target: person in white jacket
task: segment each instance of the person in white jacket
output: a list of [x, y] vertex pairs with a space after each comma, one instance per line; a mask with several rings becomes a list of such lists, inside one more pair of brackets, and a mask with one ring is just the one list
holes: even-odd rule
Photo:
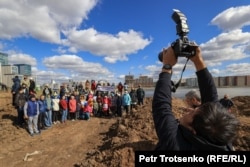
[[60, 100], [59, 97], [55, 91], [53, 98], [52, 96], [52, 118], [53, 124], [61, 123], [60, 122], [59, 120], [60, 116], [59, 118], [60, 110], [59, 104]]

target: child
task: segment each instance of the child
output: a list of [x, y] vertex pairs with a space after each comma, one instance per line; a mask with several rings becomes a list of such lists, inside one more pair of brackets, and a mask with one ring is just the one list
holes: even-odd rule
[[37, 124], [39, 111], [39, 107], [37, 102], [36, 99], [35, 95], [31, 95], [28, 101], [25, 103], [24, 108], [24, 116], [27, 120], [28, 118], [28, 130], [31, 136], [33, 136], [35, 134], [39, 134], [40, 132], [38, 131]]
[[82, 95], [81, 94], [80, 99], [78, 103], [79, 107], [79, 118], [82, 119], [83, 115], [83, 111], [85, 103], [86, 103], [85, 97], [86, 96]]
[[96, 98], [97, 97], [93, 98], [93, 112], [94, 116], [98, 116], [97, 115], [99, 109], [99, 105], [96, 99]]
[[101, 114], [104, 114], [106, 117], [109, 113], [109, 101], [107, 96], [105, 95], [103, 99], [102, 108], [103, 113]]
[[52, 119], [54, 124], [60, 123], [58, 117], [59, 119], [59, 110], [60, 112], [59, 104], [59, 100], [60, 102], [58, 95], [57, 97], [57, 93], [52, 99]]
[[45, 120], [45, 126], [47, 127], [51, 127], [52, 125], [52, 102], [51, 97], [48, 93], [48, 95], [46, 95], [45, 100], [46, 105]]
[[86, 105], [84, 106], [82, 119], [87, 120], [87, 122], [90, 118], [90, 116], [92, 112], [93, 108], [91, 106], [91, 101], [90, 103], [88, 102], [84, 104]]
[[70, 120], [75, 121], [76, 115], [76, 109], [77, 105], [76, 107], [77, 103], [74, 95], [72, 95], [70, 96], [69, 105], [69, 119], [72, 119]]
[[63, 94], [62, 98], [59, 103], [60, 103], [60, 106], [62, 110], [62, 118], [61, 119], [62, 123], [66, 123], [68, 111], [68, 105], [66, 100], [66, 96], [64, 95]]
[[39, 130], [43, 130], [47, 129], [45, 127], [45, 118], [46, 106], [45, 97], [46, 96], [42, 95], [41, 94], [40, 99], [38, 102], [39, 106], [39, 110], [38, 123], [38, 128]]

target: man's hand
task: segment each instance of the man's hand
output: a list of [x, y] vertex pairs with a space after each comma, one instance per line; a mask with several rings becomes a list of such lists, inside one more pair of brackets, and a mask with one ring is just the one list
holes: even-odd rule
[[162, 61], [164, 66], [164, 64], [170, 64], [172, 67], [177, 63], [177, 59], [172, 48], [173, 47], [168, 47], [168, 48], [163, 50], [163, 61]]
[[[163, 61], [162, 59], [163, 65], [168, 64], [172, 66], [173, 67], [177, 62], [177, 58], [176, 58], [173, 50], [172, 47], [168, 47], [168, 48], [163, 50]], [[170, 70], [162, 69], [162, 72], [166, 72], [171, 74], [172, 72], [171, 68]]]
[[195, 56], [191, 57], [190, 59], [194, 64], [196, 68], [196, 71], [199, 71], [205, 68], [206, 68], [206, 66], [202, 56], [200, 47], [198, 47], [196, 48], [196, 52]]

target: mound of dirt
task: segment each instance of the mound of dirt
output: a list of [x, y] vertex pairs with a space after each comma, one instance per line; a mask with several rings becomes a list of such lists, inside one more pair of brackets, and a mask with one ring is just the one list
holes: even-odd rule
[[[109, 117], [99, 118], [93, 117], [88, 121], [76, 120], [78, 121], [68, 121], [66, 125], [60, 124], [53, 125], [53, 127], [44, 131], [38, 136], [30, 137], [25, 128], [17, 128], [14, 124], [17, 115], [16, 111], [11, 104], [11, 95], [6, 93], [0, 93], [0, 141], [1, 145], [0, 154], [0, 165], [11, 167], [18, 166], [38, 166], [36, 167], [50, 166], [57, 167], [55, 166], [96, 167], [101, 167], [134, 166], [134, 151], [153, 150], [158, 140], [156, 135], [152, 118], [152, 111], [151, 106], [152, 102], [152, 98], [146, 98], [144, 106], [136, 106], [129, 115], [124, 114], [123, 117]], [[232, 114], [235, 114], [241, 122], [241, 125], [238, 138], [234, 142], [235, 150], [250, 151], [250, 126], [249, 107], [250, 96], [243, 97], [236, 97], [232, 99], [235, 105], [232, 109]], [[184, 107], [186, 103], [181, 99], [173, 98], [173, 112], [177, 118], [183, 114], [179, 107]], [[27, 153], [32, 153], [29, 157]]]
[[[157, 142], [157, 138], [154, 127], [151, 110], [152, 98], [146, 98], [146, 105], [142, 107], [138, 106], [137, 108], [133, 110], [132, 114], [117, 120], [117, 121], [104, 136], [104, 141], [103, 145], [98, 146], [97, 150], [92, 150], [82, 161], [82, 162], [77, 164], [80, 166], [102, 166], [100, 167], [110, 166], [114, 167], [119, 166], [134, 166], [134, 151], [153, 150]], [[248, 108], [248, 103], [250, 100], [250, 96], [248, 97], [235, 97], [233, 100], [235, 105], [232, 109], [232, 113], [237, 115], [237, 116], [241, 122], [241, 125], [238, 138], [234, 142], [234, 146], [237, 151], [250, 151], [250, 117], [247, 117], [249, 113], [245, 113], [244, 107]], [[182, 99], [173, 98], [172, 105], [173, 103], [173, 111], [177, 119], [183, 114], [180, 108], [186, 106]]]

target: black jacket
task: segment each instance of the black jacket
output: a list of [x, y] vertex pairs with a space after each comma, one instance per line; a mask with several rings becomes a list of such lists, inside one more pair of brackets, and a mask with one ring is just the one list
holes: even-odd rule
[[[153, 117], [156, 131], [159, 141], [156, 147], [156, 150], [164, 150], [162, 151], [171, 150], [219, 150], [231, 150], [231, 146], [223, 145], [224, 146], [215, 145], [209, 142], [205, 139], [199, 136], [195, 135], [189, 130], [183, 126], [178, 123], [172, 112], [172, 107], [171, 100], [172, 102], [171, 93], [171, 74], [167, 73], [160, 73], [158, 82], [157, 82], [153, 98], [152, 108], [153, 112]], [[212, 76], [206, 68], [197, 72], [196, 73], [197, 77], [201, 95], [201, 99], [202, 103], [211, 102], [218, 102], [218, 97], [216, 88]]]
[[229, 109], [235, 104], [231, 101], [233, 100], [223, 98], [223, 99], [220, 100], [220, 103], [227, 109]]

